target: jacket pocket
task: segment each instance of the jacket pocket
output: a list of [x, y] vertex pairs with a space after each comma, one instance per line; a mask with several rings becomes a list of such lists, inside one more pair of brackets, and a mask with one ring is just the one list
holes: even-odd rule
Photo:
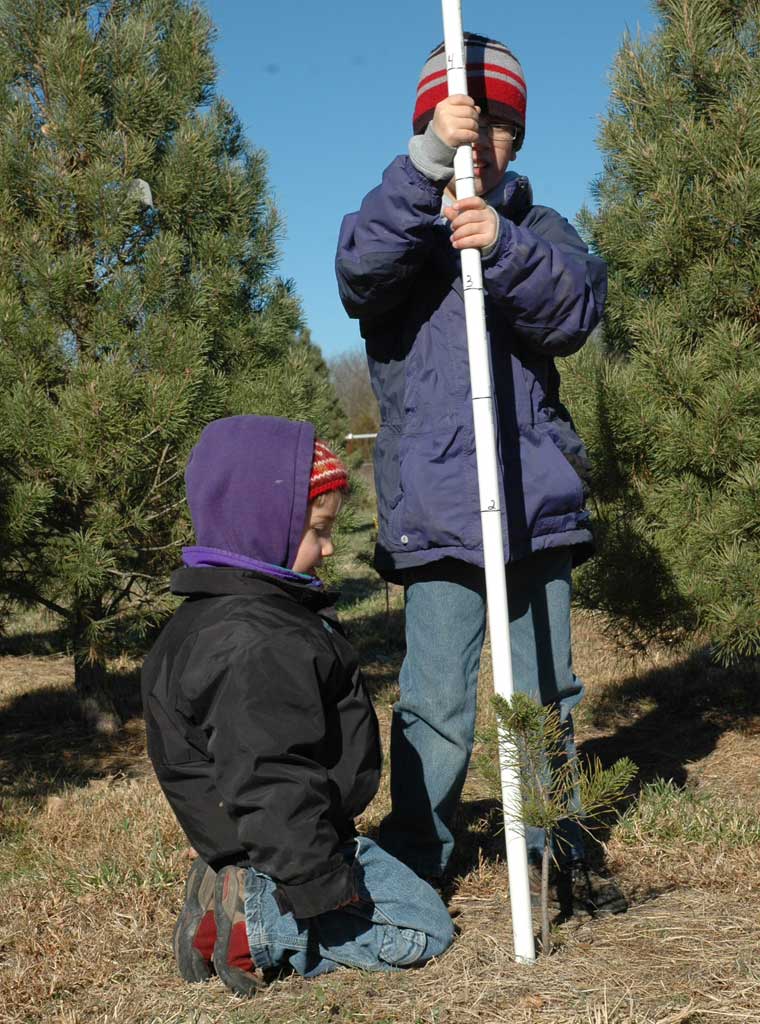
[[520, 428], [520, 465], [518, 471], [521, 477], [523, 501], [523, 508], [517, 512], [510, 504], [510, 517], [514, 525], [516, 515], [525, 521], [521, 524], [529, 536], [533, 536], [562, 531], [570, 528], [584, 504], [583, 486], [580, 478], [557, 445], [547, 429], [539, 426]]
[[481, 543], [481, 535], [473, 430], [459, 425], [443, 424], [437, 431], [403, 435], [399, 448], [399, 462], [401, 498], [391, 513], [390, 524], [394, 549], [400, 551], [414, 551], [435, 548], [478, 548]]

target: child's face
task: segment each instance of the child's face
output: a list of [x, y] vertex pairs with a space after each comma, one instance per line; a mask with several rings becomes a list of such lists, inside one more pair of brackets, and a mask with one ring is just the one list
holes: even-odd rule
[[498, 184], [506, 171], [509, 163], [514, 159], [513, 147], [514, 141], [495, 138], [490, 134], [488, 126], [491, 119], [482, 116], [478, 140], [473, 145], [473, 159], [475, 179], [475, 189], [476, 195], [480, 196], [488, 192]]
[[334, 551], [332, 541], [332, 529], [342, 503], [342, 494], [336, 490], [314, 499], [308, 506], [307, 518], [297, 553], [292, 568], [295, 572], [311, 574], [322, 564], [323, 559], [331, 556]]

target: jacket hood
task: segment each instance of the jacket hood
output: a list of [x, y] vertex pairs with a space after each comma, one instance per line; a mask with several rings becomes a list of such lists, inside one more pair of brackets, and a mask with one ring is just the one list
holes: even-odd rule
[[293, 565], [300, 542], [306, 517], [315, 436], [312, 424], [271, 417], [242, 415], [216, 420], [206, 426], [192, 451], [185, 471], [186, 493], [198, 545], [288, 568]]

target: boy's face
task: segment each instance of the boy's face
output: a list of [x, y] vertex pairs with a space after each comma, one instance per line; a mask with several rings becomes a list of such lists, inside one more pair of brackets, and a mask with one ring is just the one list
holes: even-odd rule
[[323, 559], [331, 556], [334, 552], [332, 541], [332, 529], [342, 503], [342, 494], [338, 491], [332, 491], [312, 501], [308, 506], [307, 517], [300, 543], [292, 568], [295, 572], [311, 574], [322, 564]]
[[486, 115], [481, 115], [479, 136], [477, 142], [473, 143], [473, 159], [476, 195], [481, 196], [496, 186], [506, 172], [508, 165], [515, 157], [513, 151], [514, 139], [502, 138], [502, 134], [498, 131], [494, 134], [491, 125], [493, 119]]

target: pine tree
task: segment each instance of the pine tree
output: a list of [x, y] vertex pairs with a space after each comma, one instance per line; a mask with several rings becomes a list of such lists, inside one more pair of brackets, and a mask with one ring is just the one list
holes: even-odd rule
[[600, 557], [580, 574], [580, 591], [587, 599], [647, 629], [685, 627], [706, 634], [723, 661], [760, 650], [760, 4], [746, 0], [656, 0], [659, 27], [647, 41], [626, 36], [614, 64], [610, 107], [599, 136], [605, 167], [596, 187], [597, 212], [583, 211], [581, 228], [609, 265], [610, 285], [603, 345], [588, 345], [564, 374], [567, 398], [593, 456]]
[[212, 25], [201, 7], [185, 0], [0, 0], [0, 593], [8, 603], [43, 606], [62, 616], [70, 639], [78, 689], [86, 714], [103, 727], [114, 725], [104, 687], [106, 655], [143, 636], [172, 607], [166, 579], [190, 533], [183, 497], [183, 468], [190, 449], [206, 421], [241, 412], [275, 413], [325, 422], [327, 375], [308, 373], [293, 341], [302, 319], [293, 287], [274, 276], [280, 225], [267, 184], [264, 154], [248, 145], [232, 108], [216, 94]]

